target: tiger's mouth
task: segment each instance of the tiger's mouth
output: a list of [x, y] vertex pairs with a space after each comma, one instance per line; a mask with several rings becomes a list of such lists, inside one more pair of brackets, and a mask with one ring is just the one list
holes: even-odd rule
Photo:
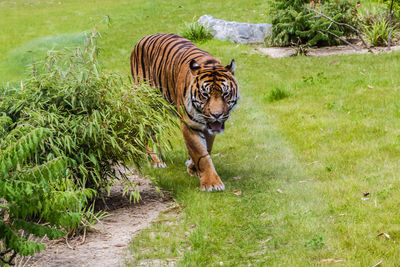
[[222, 133], [224, 130], [224, 122], [220, 122], [216, 121], [211, 123], [209, 123], [211, 122], [207, 123], [207, 127], [209, 131], [213, 134], [215, 134]]

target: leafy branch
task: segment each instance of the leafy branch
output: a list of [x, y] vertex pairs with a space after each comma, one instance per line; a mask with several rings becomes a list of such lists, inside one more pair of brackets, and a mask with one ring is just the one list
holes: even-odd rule
[[[333, 19], [326, 15], [314, 9], [309, 8], [305, 6], [303, 7], [307, 10], [315, 13], [322, 17], [326, 18], [327, 19], [333, 23], [340, 26], [344, 26], [347, 27], [353, 31], [357, 35], [369, 52], [373, 53], [372, 49], [370, 48], [363, 38], [358, 30], [354, 27], [346, 23], [338, 22], [333, 20]], [[330, 33], [327, 29], [328, 33], [333, 34], [331, 33]]]

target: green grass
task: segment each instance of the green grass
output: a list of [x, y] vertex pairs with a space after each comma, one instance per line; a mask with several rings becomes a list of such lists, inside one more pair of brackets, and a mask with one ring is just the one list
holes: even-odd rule
[[[321, 259], [340, 258], [345, 260], [334, 266], [372, 266], [383, 259], [384, 266], [397, 266], [400, 256], [400, 215], [397, 210], [400, 205], [400, 145], [400, 105], [398, 101], [400, 94], [400, 54], [339, 56], [324, 58], [299, 57], [280, 59], [272, 59], [252, 53], [252, 47], [211, 40], [198, 45], [227, 63], [234, 57], [238, 66], [236, 71], [243, 100], [228, 122], [225, 133], [217, 137], [213, 158], [216, 168], [227, 188], [224, 193], [210, 194], [198, 191], [199, 181], [187, 175], [184, 164], [187, 154], [180, 133], [172, 140], [175, 150], [167, 155], [170, 159], [168, 168], [161, 170], [147, 170], [147, 174], [153, 176], [162, 187], [172, 191], [174, 198], [184, 207], [180, 215], [165, 214], [150, 228], [133, 240], [131, 265], [138, 263], [155, 263], [159, 260], [179, 260], [179, 264], [185, 266], [219, 266], [221, 261], [226, 266], [300, 266], [319, 265]], [[210, 14], [218, 18], [248, 22], [264, 22], [268, 13], [267, 3], [251, 1], [198, 2], [194, 1], [106, 1], [86, 2], [68, 1], [60, 6], [34, 2], [29, 8], [21, 0], [15, 5], [4, 5], [0, 11], [0, 60], [7, 58], [8, 65], [0, 65], [1, 81], [20, 78], [22, 72], [16, 72], [14, 51], [23, 51], [33, 39], [68, 34], [78, 34], [91, 29], [96, 22], [103, 31], [101, 59], [107, 69], [129, 74], [129, 55], [134, 44], [145, 35], [157, 32], [178, 32], [184, 24], [204, 14]], [[290, 96], [270, 103], [269, 97], [276, 88], [290, 92]], [[114, 22], [109, 29], [100, 22], [108, 14]], [[378, 235], [383, 232], [389, 234], [390, 239]], [[369, 192], [368, 199], [362, 200], [364, 192]], [[241, 190], [241, 197], [234, 194], [235, 190]], [[75, 42], [65, 41], [68, 46]], [[232, 12], [226, 12], [227, 5]]]

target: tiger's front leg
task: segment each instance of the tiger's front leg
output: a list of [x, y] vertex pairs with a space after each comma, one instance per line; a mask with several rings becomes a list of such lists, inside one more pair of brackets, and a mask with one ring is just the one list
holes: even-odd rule
[[[209, 155], [211, 155], [211, 153], [213, 145], [215, 138], [215, 134], [210, 134], [207, 130], [204, 134], [206, 139], [207, 150]], [[185, 165], [187, 166], [187, 171], [189, 175], [194, 176], [199, 176], [197, 172], [196, 166], [191, 158], [190, 158], [186, 161]]]
[[200, 177], [200, 189], [203, 191], [223, 191], [225, 187], [220, 178], [216, 172], [210, 156], [209, 152], [211, 152], [212, 142], [209, 151], [207, 145], [206, 136], [203, 136], [202, 133], [197, 132], [190, 129], [183, 123], [181, 123], [181, 127], [187, 149], [194, 165], [188, 166], [188, 171], [190, 166], [194, 172], [194, 169]]

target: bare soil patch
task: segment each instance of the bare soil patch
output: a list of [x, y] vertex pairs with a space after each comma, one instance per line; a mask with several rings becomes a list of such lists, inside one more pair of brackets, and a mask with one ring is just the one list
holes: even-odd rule
[[[355, 54], [364, 54], [369, 53], [367, 49], [356, 50], [349, 46], [343, 45], [336, 46], [313, 48], [308, 48], [307, 56], [315, 56], [319, 57], [336, 55]], [[255, 52], [260, 54], [267, 55], [272, 58], [280, 58], [294, 56], [296, 55], [296, 49], [289, 47], [259, 47], [255, 48]], [[388, 52], [395, 51], [400, 51], [400, 46], [392, 46], [391, 51], [387, 51], [385, 47], [373, 47], [372, 49], [375, 54]]]
[[72, 248], [70, 248], [65, 241], [65, 239], [56, 241], [44, 240], [47, 249], [32, 257], [27, 257], [18, 262], [18, 266], [109, 266], [124, 266], [128, 252], [127, 248], [131, 240], [139, 231], [148, 227], [158, 217], [161, 212], [173, 207], [174, 204], [170, 196], [165, 192], [161, 195], [151, 184], [151, 180], [135, 175], [130, 175], [129, 178], [138, 185], [142, 199], [139, 203], [134, 204], [130, 202], [128, 197], [122, 196], [123, 186], [119, 185], [111, 187], [110, 195], [105, 197], [105, 203], [98, 202], [96, 208], [105, 210], [111, 215], [94, 225], [95, 229], [89, 230], [85, 237], [79, 236], [67, 241]]

